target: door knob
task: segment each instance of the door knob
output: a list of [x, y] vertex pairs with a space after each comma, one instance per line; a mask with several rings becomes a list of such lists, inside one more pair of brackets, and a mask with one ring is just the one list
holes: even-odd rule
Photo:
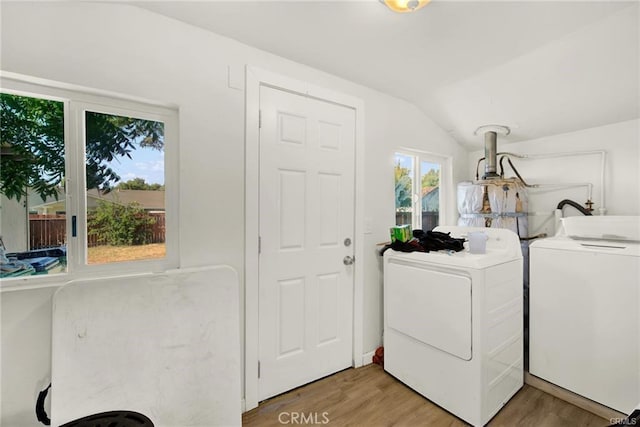
[[354, 263], [355, 259], [354, 257], [350, 256], [345, 256], [343, 259], [343, 264], [346, 265], [351, 265]]

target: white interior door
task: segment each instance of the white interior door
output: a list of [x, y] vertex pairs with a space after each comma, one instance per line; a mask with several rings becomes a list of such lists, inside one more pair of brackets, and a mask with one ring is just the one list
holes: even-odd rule
[[259, 268], [259, 400], [265, 399], [340, 370], [352, 365], [353, 282], [353, 266], [344, 264], [345, 258], [353, 256], [353, 246], [354, 230], [355, 111], [349, 108], [268, 87], [260, 87], [261, 126], [260, 131], [260, 232], [261, 246]]

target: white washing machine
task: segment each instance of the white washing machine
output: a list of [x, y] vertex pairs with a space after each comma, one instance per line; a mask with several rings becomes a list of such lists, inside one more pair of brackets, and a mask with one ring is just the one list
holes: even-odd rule
[[530, 246], [530, 373], [543, 379], [626, 414], [630, 414], [640, 400], [640, 217], [577, 217], [565, 218], [559, 232], [555, 237], [537, 241]]
[[488, 236], [486, 254], [470, 254], [467, 248], [460, 252], [405, 253], [387, 250], [384, 256], [384, 324], [385, 370], [404, 383], [433, 402], [474, 426], [481, 426], [487, 423], [523, 385], [523, 262], [519, 239], [512, 231], [503, 229], [460, 227], [437, 227], [434, 231], [451, 232], [452, 237], [464, 237], [469, 231], [484, 231]]

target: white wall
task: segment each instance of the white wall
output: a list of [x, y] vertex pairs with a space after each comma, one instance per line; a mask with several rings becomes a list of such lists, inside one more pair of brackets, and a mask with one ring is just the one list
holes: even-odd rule
[[[377, 103], [366, 103], [366, 112], [365, 187], [365, 222], [370, 221], [372, 233], [365, 235], [364, 332], [364, 352], [373, 351], [379, 344], [382, 331], [382, 265], [376, 244], [389, 240], [389, 227], [395, 224], [395, 208], [393, 171], [394, 163], [394, 154], [400, 147], [450, 155], [453, 159], [453, 184], [465, 179], [467, 170], [467, 152], [457, 144], [451, 142], [451, 137], [420, 111], [400, 100], [387, 98], [385, 102]], [[455, 224], [457, 217], [455, 202], [455, 185], [451, 185], [446, 224]]]
[[[498, 152], [511, 152], [519, 154], [543, 154], [598, 150], [606, 150], [605, 183], [605, 206], [607, 215], [640, 215], [640, 124], [639, 119], [608, 125], [516, 143], [508, 143], [509, 137], [498, 137]], [[515, 166], [528, 184], [571, 183], [593, 183], [594, 215], [601, 206], [602, 188], [600, 184], [601, 159], [600, 155], [577, 155], [575, 156], [552, 159], [535, 159], [529, 160], [513, 159]], [[585, 187], [552, 191], [542, 188], [529, 190], [529, 211], [540, 214], [530, 218], [530, 233], [535, 234], [541, 232], [554, 233], [552, 214], [560, 200], [570, 199], [582, 204], [587, 200], [587, 191]], [[469, 154], [468, 179], [473, 179], [477, 160], [485, 155], [482, 151], [475, 151]], [[581, 215], [578, 211], [567, 205], [564, 209], [565, 216]], [[505, 176], [515, 176], [507, 164]]]
[[[0, 235], [6, 248], [9, 248], [11, 252], [18, 252], [28, 250], [28, 214], [26, 204], [26, 199], [23, 197], [19, 202], [14, 199], [9, 200], [6, 196], [0, 194]], [[11, 230], [10, 234], [7, 230]]]
[[[467, 153], [419, 110], [406, 102], [150, 12], [119, 4], [61, 3], [10, 3], [2, 2], [2, 70], [177, 104], [180, 110], [180, 259], [183, 267], [225, 263], [238, 271], [242, 283], [244, 266], [244, 91], [227, 87], [228, 67], [237, 72], [248, 64], [360, 98], [365, 104], [365, 214], [370, 232], [365, 235], [364, 332], [364, 352], [372, 351], [381, 343], [382, 321], [382, 294], [380, 268], [375, 243], [388, 240], [388, 227], [394, 223], [393, 152], [401, 145], [454, 157], [454, 183], [467, 173]], [[1, 426], [37, 425], [33, 411], [37, 388], [50, 373], [50, 304], [52, 289], [2, 293], [2, 379]]]

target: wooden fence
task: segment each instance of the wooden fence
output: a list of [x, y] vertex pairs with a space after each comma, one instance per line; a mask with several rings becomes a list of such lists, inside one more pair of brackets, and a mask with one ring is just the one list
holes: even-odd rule
[[[426, 211], [422, 211], [422, 230], [429, 231], [438, 225], [439, 217], [439, 212]], [[396, 212], [396, 224], [412, 224], [411, 218], [412, 212]]]
[[157, 212], [155, 213], [149, 213], [156, 220], [151, 230], [151, 243], [165, 243], [166, 223], [166, 217], [164, 212]]
[[29, 248], [32, 250], [60, 246], [66, 243], [66, 219], [65, 215], [45, 215], [29, 214]]
[[439, 225], [439, 212], [423, 211], [422, 214], [422, 230], [429, 231]]
[[[66, 215], [45, 215], [29, 214], [30, 244], [29, 246], [31, 250], [60, 246], [67, 243], [66, 236]], [[165, 243], [165, 213], [150, 213], [150, 215], [156, 219], [151, 231], [152, 237], [151, 243]], [[96, 235], [88, 234], [88, 247], [98, 246], [98, 240]]]

